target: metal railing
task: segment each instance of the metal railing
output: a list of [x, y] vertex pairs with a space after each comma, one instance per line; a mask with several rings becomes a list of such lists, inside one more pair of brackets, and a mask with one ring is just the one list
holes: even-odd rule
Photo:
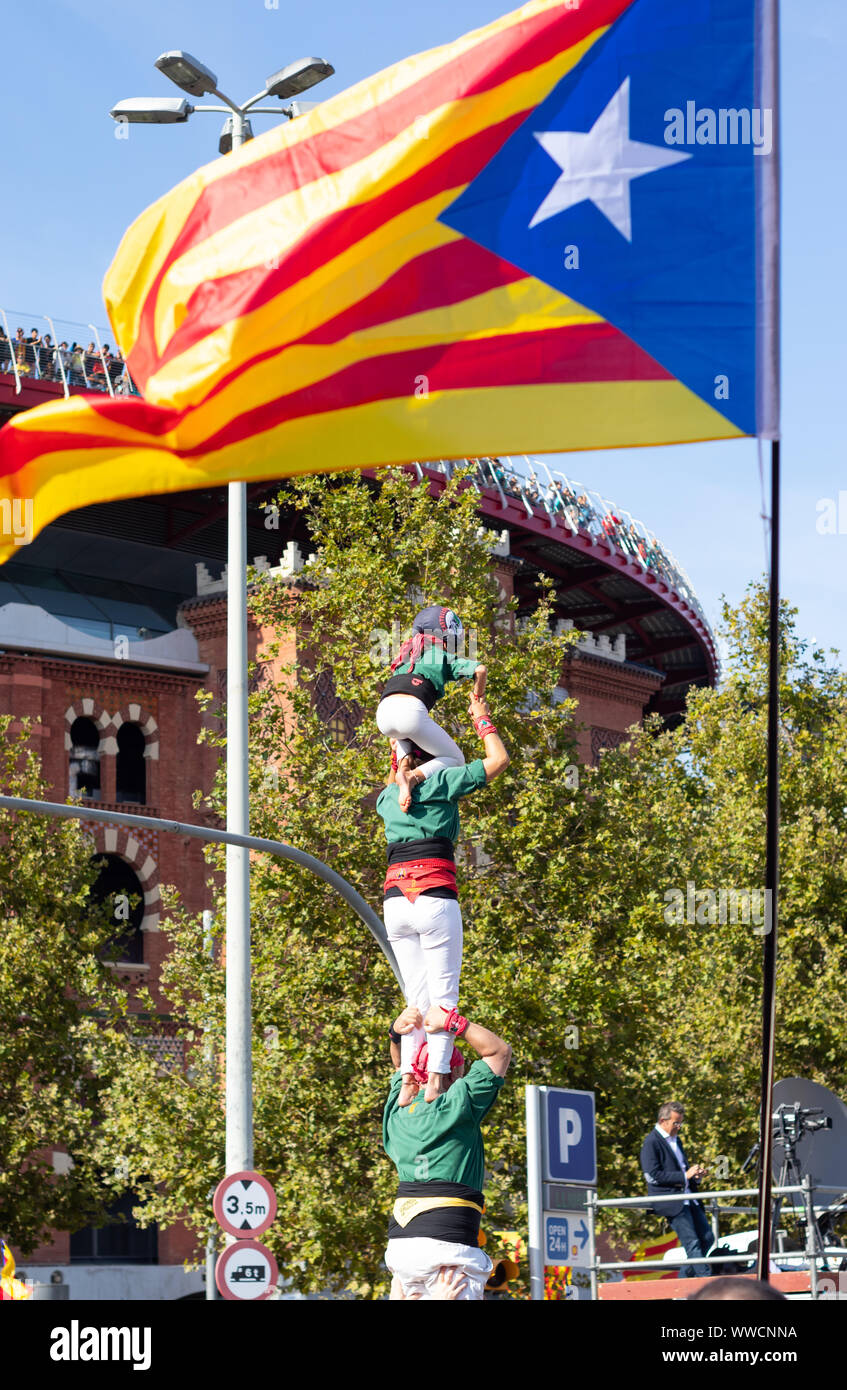
[[109, 332], [92, 323], [82, 324], [0, 307], [0, 374], [14, 377], [16, 394], [20, 394], [24, 383], [33, 380], [52, 381], [62, 386], [64, 396], [69, 396], [72, 390], [100, 392], [113, 396], [138, 394], [126, 364], [117, 350], [112, 351]]
[[[819, 1185], [807, 1174], [800, 1185], [773, 1186], [772, 1193], [776, 1196], [800, 1196], [799, 1204], [792, 1202], [788, 1209], [805, 1224], [805, 1250], [770, 1249], [770, 1264], [782, 1261], [795, 1269], [808, 1266], [811, 1298], [818, 1297], [819, 1262], [837, 1259], [847, 1265], [847, 1246], [829, 1246], [820, 1242], [817, 1213], [828, 1211], [815, 1204], [815, 1195], [837, 1196], [841, 1202], [847, 1201], [847, 1194], [843, 1188]], [[600, 1272], [625, 1271], [633, 1275], [652, 1270], [670, 1273], [675, 1263], [667, 1260], [603, 1261], [596, 1257], [596, 1230], [597, 1214], [600, 1208], [653, 1208], [665, 1204], [681, 1202], [681, 1193], [630, 1198], [598, 1198], [594, 1188], [586, 1192], [586, 1213], [591, 1251], [595, 1252], [590, 1271], [592, 1300], [597, 1297]], [[719, 1206], [722, 1200], [759, 1196], [757, 1187], [696, 1193], [696, 1199], [705, 1205], [709, 1202], [714, 1245], [720, 1241], [720, 1217], [755, 1212], [757, 1207], [736, 1206]], [[688, 1256], [683, 1252], [681, 1264], [735, 1265], [753, 1260], [754, 1254], [749, 1249], [724, 1255]]]
[[496, 492], [502, 510], [508, 507], [510, 499], [521, 503], [530, 517], [542, 512], [552, 533], [561, 528], [588, 539], [595, 546], [604, 544], [667, 583], [692, 610], [706, 629], [714, 647], [714, 636], [704, 610], [684, 569], [673, 555], [638, 518], [580, 482], [570, 479], [561, 471], [551, 469], [543, 459], [486, 456], [459, 461], [443, 460], [421, 461], [413, 466], [440, 472], [448, 477], [465, 462], [476, 466], [475, 486]]

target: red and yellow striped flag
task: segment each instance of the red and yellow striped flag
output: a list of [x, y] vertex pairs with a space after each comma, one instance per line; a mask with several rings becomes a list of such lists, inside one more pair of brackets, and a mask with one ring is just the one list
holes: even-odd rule
[[[455, 42], [400, 63], [194, 173], [140, 216], [126, 234], [103, 285], [111, 323], [144, 399], [77, 396], [22, 413], [0, 432], [0, 499], [32, 499], [34, 533], [68, 510], [95, 502], [209, 486], [229, 480], [259, 480], [431, 458], [536, 452], [734, 436], [744, 432], [604, 318], [448, 225], [442, 217], [531, 114], [637, 0], [533, 0], [522, 8]], [[0, 560], [14, 550], [0, 534]]]
[[[645, 1241], [634, 1250], [631, 1256], [632, 1262], [661, 1260], [668, 1250], [679, 1246], [679, 1241], [675, 1234], [670, 1234], [662, 1238]], [[634, 1271], [622, 1270], [622, 1276], [626, 1280], [670, 1279], [679, 1277], [679, 1266], [669, 1265], [667, 1270], [651, 1269], [638, 1273]]]

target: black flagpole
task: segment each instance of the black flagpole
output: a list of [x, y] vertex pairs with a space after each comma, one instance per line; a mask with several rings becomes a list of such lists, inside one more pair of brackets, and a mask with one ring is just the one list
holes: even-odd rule
[[765, 933], [763, 944], [762, 1067], [759, 1151], [760, 1158], [757, 1277], [767, 1282], [770, 1262], [772, 1162], [773, 1133], [772, 1122], [772, 1099], [774, 1078], [775, 1004], [775, 974], [777, 954], [779, 864], [779, 686], [780, 664], [779, 599], [780, 514], [780, 441], [775, 439], [771, 445], [771, 533], [770, 556], [767, 760], [766, 856], [765, 879]]

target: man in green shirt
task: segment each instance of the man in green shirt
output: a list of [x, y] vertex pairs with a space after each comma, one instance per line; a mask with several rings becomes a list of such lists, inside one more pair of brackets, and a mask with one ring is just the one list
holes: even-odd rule
[[[457, 1297], [467, 1300], [481, 1299], [493, 1263], [477, 1243], [483, 1206], [484, 1152], [481, 1125], [498, 1096], [511, 1060], [511, 1046], [480, 1025], [460, 1018], [458, 1031], [479, 1055], [466, 1074], [459, 1057], [443, 1092], [429, 1103], [421, 1097], [408, 1106], [398, 1105], [403, 1072], [395, 1071], [383, 1115], [383, 1147], [398, 1171], [398, 1194], [389, 1224], [386, 1262], [405, 1298], [433, 1298], [441, 1271], [446, 1267], [460, 1271], [465, 1285]], [[422, 1025], [419, 1010], [409, 1006], [396, 1021], [392, 1033], [392, 1060], [399, 1065], [399, 1046], [395, 1039]], [[423, 1021], [428, 1034], [438, 1036], [452, 1015], [434, 1004]]]

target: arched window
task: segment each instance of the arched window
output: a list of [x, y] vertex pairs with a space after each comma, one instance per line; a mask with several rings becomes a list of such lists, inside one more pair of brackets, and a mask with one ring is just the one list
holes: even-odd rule
[[97, 904], [107, 903], [115, 926], [115, 933], [107, 948], [110, 955], [117, 951], [119, 961], [138, 964], [143, 963], [143, 935], [140, 927], [144, 914], [143, 889], [134, 871], [120, 856], [113, 854], [94, 855], [94, 862], [101, 868], [90, 895]]
[[88, 718], [78, 717], [71, 726], [70, 737], [71, 745], [69, 767], [69, 790], [71, 795], [89, 797], [96, 800], [100, 797], [100, 760], [99, 749], [100, 737], [96, 725]]
[[144, 804], [146, 800], [146, 763], [144, 758], [145, 742], [144, 735], [138, 724], [127, 722], [121, 725], [117, 734], [116, 783], [116, 799], [117, 803], [128, 802]]

